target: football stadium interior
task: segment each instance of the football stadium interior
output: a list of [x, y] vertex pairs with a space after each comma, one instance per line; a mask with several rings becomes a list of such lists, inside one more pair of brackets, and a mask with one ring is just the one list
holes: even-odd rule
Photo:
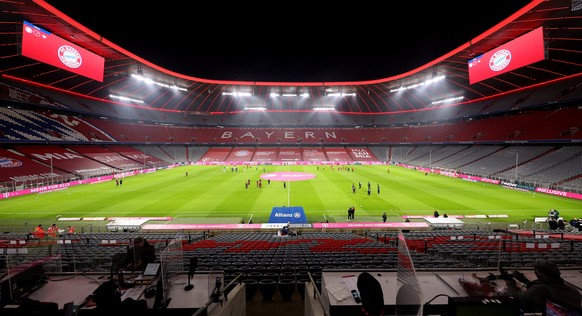
[[[451, 52], [420, 67], [389, 78], [348, 82], [257, 82], [200, 79], [167, 70], [116, 45], [41, 0], [0, 2], [0, 75], [0, 315], [101, 315], [101, 289], [113, 282], [123, 301], [142, 303], [144, 315], [523, 315], [524, 308], [517, 296], [506, 291], [519, 270], [532, 280], [541, 259], [557, 264], [563, 281], [582, 292], [582, 2], [573, 0], [536, 0]], [[582, 315], [582, 306], [551, 296], [531, 315]], [[150, 264], [136, 269], [140, 237], [156, 250]]]

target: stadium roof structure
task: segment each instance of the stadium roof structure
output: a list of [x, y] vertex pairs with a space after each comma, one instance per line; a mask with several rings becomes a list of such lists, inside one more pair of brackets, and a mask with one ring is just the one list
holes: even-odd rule
[[[167, 111], [183, 111], [195, 113], [238, 113], [246, 108], [265, 109], [269, 111], [312, 111], [316, 108], [332, 108], [340, 113], [383, 114], [430, 109], [440, 106], [472, 103], [567, 79], [582, 78], [582, 10], [578, 9], [579, 1], [565, 0], [535, 0], [493, 27], [443, 56], [415, 69], [392, 77], [366, 81], [342, 82], [263, 82], [212, 80], [184, 75], [158, 66], [109, 41], [41, 0], [28, 0], [16, 1], [0, 0], [0, 34], [2, 41], [0, 48], [0, 73], [3, 79], [44, 87], [105, 102], [133, 104], [112, 99], [112, 94], [144, 102], [138, 106]], [[100, 82], [20, 55], [23, 20], [31, 23], [104, 58], [104, 80]], [[546, 47], [546, 58], [529, 65], [471, 84], [469, 78], [468, 61], [542, 26]], [[426, 80], [443, 76], [444, 80], [416, 89], [402, 89], [417, 86]], [[146, 83], [135, 78], [136, 73], [158, 84], [149, 88]], [[462, 97], [444, 105], [439, 101]], [[181, 91], [170, 88], [181, 87]]]

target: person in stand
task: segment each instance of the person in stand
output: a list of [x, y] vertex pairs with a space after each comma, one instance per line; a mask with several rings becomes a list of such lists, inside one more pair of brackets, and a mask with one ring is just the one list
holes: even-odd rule
[[570, 226], [572, 226], [572, 227], [577, 229], [579, 225], [579, 221], [576, 217], [572, 218], [569, 222]]
[[56, 224], [52, 224], [52, 225], [48, 230], [48, 235], [53, 238], [56, 238], [58, 235], [58, 226], [57, 228]]
[[[515, 270], [513, 273], [513, 278], [507, 281], [507, 294], [518, 299], [525, 313], [542, 313], [545, 309], [546, 298], [551, 298], [566, 302], [579, 307], [582, 303], [582, 295], [577, 288], [565, 282], [557, 265], [553, 262], [543, 259], [537, 259], [534, 263], [534, 271], [537, 278], [536, 280], [531, 281], [520, 272]], [[514, 279], [516, 279], [524, 284], [522, 288], [518, 288]]]
[[285, 236], [289, 235], [289, 226], [285, 225], [281, 227], [280, 232], [280, 236]]
[[75, 232], [75, 227], [71, 225], [70, 224], [67, 228], [67, 233], [70, 234], [74, 234]]
[[561, 218], [557, 220], [557, 229], [564, 230], [565, 230], [565, 223], [562, 218]]
[[558, 228], [558, 223], [556, 219], [552, 217], [551, 216], [548, 220], [548, 225], [550, 230], [557, 230]]
[[124, 268], [131, 271], [144, 270], [148, 263], [155, 262], [156, 258], [155, 247], [148, 242], [145, 238], [141, 237], [136, 237], [133, 241], [133, 246], [128, 251], [125, 257], [124, 264]]
[[36, 238], [41, 239], [45, 237], [46, 233], [42, 226], [42, 224], [39, 224], [34, 230], [33, 234]]
[[387, 214], [385, 211], [382, 216], [382, 219], [384, 223], [387, 221]]

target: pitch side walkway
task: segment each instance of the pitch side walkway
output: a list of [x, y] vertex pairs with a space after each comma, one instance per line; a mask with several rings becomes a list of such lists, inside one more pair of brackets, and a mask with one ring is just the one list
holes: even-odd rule
[[[427, 223], [421, 222], [388, 222], [384, 223], [378, 222], [343, 222], [341, 223], [323, 223], [301, 224], [291, 224], [290, 227], [294, 229], [301, 228], [330, 229], [427, 229], [431, 226]], [[140, 228], [144, 230], [228, 230], [269, 229], [279, 229], [288, 223], [262, 223], [258, 224], [145, 224]]]

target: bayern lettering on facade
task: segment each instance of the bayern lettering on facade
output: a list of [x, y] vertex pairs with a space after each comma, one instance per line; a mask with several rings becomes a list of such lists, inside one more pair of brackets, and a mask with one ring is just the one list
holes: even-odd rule
[[232, 139], [230, 138], [245, 139], [243, 138], [255, 139], [259, 138], [266, 137], [266, 139], [275, 139], [279, 137], [286, 139], [295, 139], [299, 138], [304, 139], [318, 139], [322, 138], [329, 139], [337, 139], [337, 136], [335, 132], [321, 131], [307, 131], [303, 132], [287, 131], [282, 134], [278, 133], [276, 135], [274, 131], [268, 131], [246, 132], [242, 131], [238, 132], [230, 131], [224, 131], [221, 136], [221, 139]]

